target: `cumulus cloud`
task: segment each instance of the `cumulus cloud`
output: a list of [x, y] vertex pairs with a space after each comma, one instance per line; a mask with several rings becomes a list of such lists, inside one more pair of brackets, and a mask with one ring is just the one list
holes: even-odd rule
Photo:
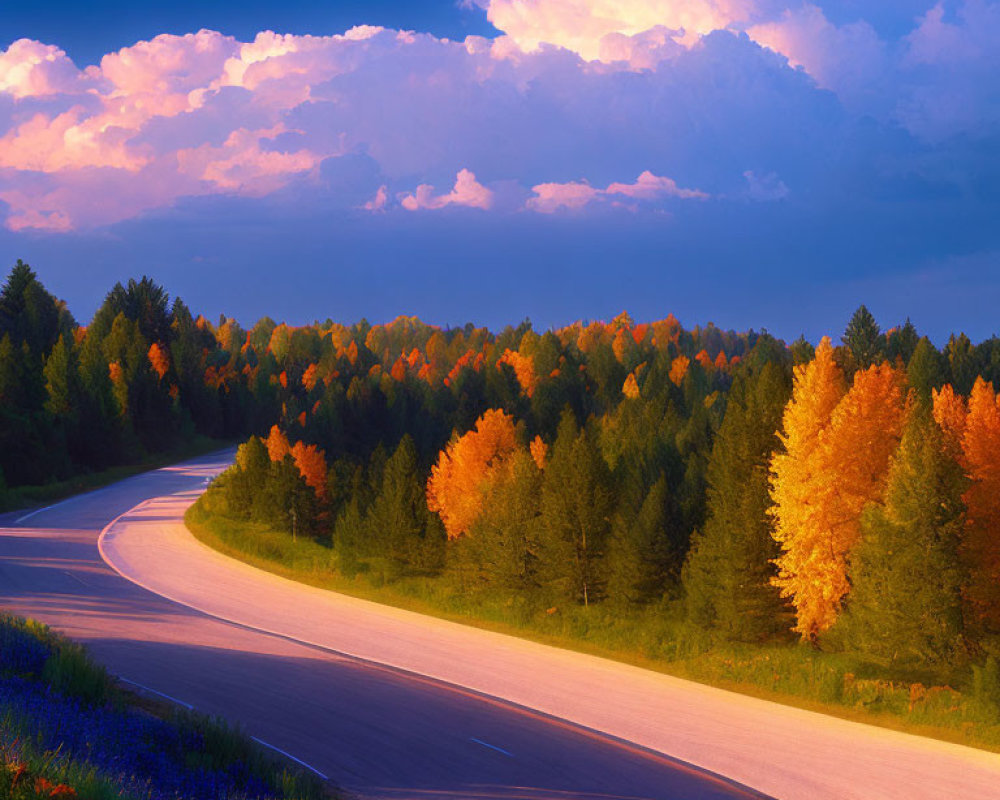
[[526, 201], [525, 206], [529, 210], [549, 214], [561, 210], [578, 210], [596, 201], [607, 200], [615, 202], [622, 197], [637, 201], [651, 202], [670, 197], [685, 199], [705, 199], [709, 196], [703, 191], [680, 188], [672, 178], [657, 176], [647, 170], [641, 173], [634, 183], [611, 182], [605, 189], [598, 189], [583, 181], [562, 183], [544, 183], [532, 187], [533, 196]]
[[818, 6], [807, 3], [798, 8], [785, 10], [777, 20], [752, 26], [747, 30], [750, 37], [759, 43], [786, 56], [792, 66], [801, 67], [813, 77], [821, 87], [833, 90], [850, 103], [863, 104], [882, 86], [888, 66], [886, 47], [870, 24], [862, 20], [838, 26], [830, 22]]
[[421, 184], [414, 193], [404, 195], [401, 200], [402, 207], [410, 211], [438, 209], [454, 205], [488, 210], [493, 205], [493, 192], [478, 182], [474, 173], [467, 169], [461, 169], [457, 175], [454, 187], [448, 194], [435, 195], [433, 185]]
[[[491, 0], [488, 6], [488, 19], [508, 36], [524, 51], [534, 51], [545, 43], [571, 50], [587, 60], [614, 60], [615, 47], [621, 45], [621, 36], [630, 37], [657, 28], [671, 32], [671, 38], [688, 45], [693, 44], [702, 35], [748, 19], [754, 12], [753, 0]], [[605, 46], [607, 50], [602, 55], [602, 45], [607, 37], [613, 37]]]
[[[999, 133], [1000, 0], [968, 0], [932, 7], [895, 38], [827, 1], [738, 0], [485, 0], [479, 3], [504, 34], [493, 40], [473, 36], [460, 42], [363, 25], [336, 36], [303, 36], [263, 32], [247, 43], [207, 29], [183, 36], [162, 35], [106, 55], [99, 64], [80, 71], [58, 46], [21, 39], [0, 53], [0, 192], [8, 228], [62, 231], [113, 224], [194, 197], [238, 195], [341, 209], [433, 209], [459, 205], [502, 213], [527, 207], [539, 211], [625, 205], [642, 210], [673, 198], [753, 198], [804, 197], [832, 175], [870, 176], [877, 153], [879, 176], [915, 178], [938, 193], [955, 181], [954, 160], [981, 158], [970, 150], [923, 159], [923, 147], [959, 147], [963, 135], [984, 140]], [[435, 191], [458, 173], [453, 189]]]

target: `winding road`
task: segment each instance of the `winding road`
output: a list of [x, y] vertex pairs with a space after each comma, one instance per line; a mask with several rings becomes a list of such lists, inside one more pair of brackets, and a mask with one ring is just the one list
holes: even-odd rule
[[820, 715], [714, 689], [645, 670], [371, 603], [291, 582], [220, 555], [197, 542], [182, 525], [183, 512], [233, 455], [225, 453], [150, 472], [34, 512], [0, 516], [0, 608], [40, 619], [81, 642], [122, 679], [200, 710], [238, 721], [251, 734], [364, 798], [609, 798], [927, 798], [1000, 798], [1000, 756]]

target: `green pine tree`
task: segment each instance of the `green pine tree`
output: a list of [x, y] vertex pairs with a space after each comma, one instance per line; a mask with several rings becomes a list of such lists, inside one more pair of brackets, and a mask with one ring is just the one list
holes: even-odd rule
[[620, 514], [616, 516], [608, 548], [608, 593], [611, 598], [626, 604], [643, 604], [655, 601], [662, 597], [670, 584], [676, 580], [678, 561], [676, 542], [677, 514], [666, 476], [662, 473], [647, 494], [634, 518]]
[[437, 517], [428, 512], [423, 480], [419, 469], [415, 445], [411, 437], [405, 435], [390, 458], [385, 462], [380, 489], [372, 504], [367, 516], [369, 532], [385, 565], [384, 578], [392, 581], [406, 574], [433, 574], [439, 571], [443, 563], [445, 537], [443, 529], [434, 523]]
[[610, 473], [590, 433], [585, 429], [574, 437], [575, 422], [570, 413], [565, 413], [545, 471], [540, 500], [540, 569], [543, 579], [556, 594], [567, 600], [587, 605], [602, 598], [604, 591], [604, 559], [613, 503]]
[[883, 356], [883, 339], [879, 326], [870, 311], [862, 304], [855, 312], [848, 324], [843, 335], [842, 340], [850, 355], [849, 371], [863, 370], [881, 360]]
[[961, 498], [967, 484], [960, 467], [945, 455], [941, 435], [925, 404], [915, 406], [891, 466], [885, 503], [868, 506], [863, 515], [861, 541], [851, 555], [849, 575], [852, 587], [840, 631], [849, 647], [891, 665], [914, 667], [953, 667], [962, 654], [961, 590], [963, 579], [957, 550], [964, 522], [964, 507]]
[[45, 377], [47, 398], [45, 404], [46, 410], [55, 417], [68, 421], [75, 420], [79, 403], [81, 389], [79, 383], [79, 367], [76, 350], [72, 340], [67, 341], [66, 335], [61, 335], [45, 363], [43, 372]]
[[484, 499], [483, 512], [471, 528], [468, 536], [456, 544], [465, 548], [468, 561], [472, 564], [481, 583], [488, 588], [520, 592], [532, 591], [537, 585], [539, 489], [541, 484], [541, 473], [528, 453], [519, 450], [514, 456], [507, 475], [493, 483]]
[[778, 444], [777, 432], [790, 391], [788, 372], [773, 363], [767, 363], [758, 374], [738, 377], [731, 392], [724, 420], [715, 441], [708, 469], [708, 512], [704, 527], [693, 539], [692, 548], [682, 573], [689, 618], [703, 627], [714, 628], [732, 639], [759, 640], [789, 626], [784, 604], [769, 579], [776, 573], [772, 561], [779, 553], [771, 533], [773, 521], [767, 512], [771, 504], [768, 481], [768, 460]]
[[937, 349], [927, 337], [923, 337], [917, 343], [907, 365], [907, 376], [909, 385], [924, 402], [929, 401], [933, 389], [939, 389], [945, 382], [945, 362]]

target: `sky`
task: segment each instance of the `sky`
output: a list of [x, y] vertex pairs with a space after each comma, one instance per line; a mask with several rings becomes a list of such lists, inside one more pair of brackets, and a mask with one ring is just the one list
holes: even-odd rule
[[0, 271], [24, 258], [84, 322], [114, 281], [147, 273], [208, 317], [223, 313], [249, 324], [264, 314], [296, 324], [325, 319], [386, 321], [405, 313], [442, 325], [485, 324], [495, 328], [530, 317], [538, 329], [628, 312], [639, 321], [675, 314], [684, 324], [763, 329], [784, 337], [837, 335], [861, 302], [888, 328], [908, 318], [939, 343], [956, 330], [980, 340], [996, 333], [1000, 295], [1000, 0], [513, 0], [318, 2], [41, 2], [5, 9], [0, 17]]

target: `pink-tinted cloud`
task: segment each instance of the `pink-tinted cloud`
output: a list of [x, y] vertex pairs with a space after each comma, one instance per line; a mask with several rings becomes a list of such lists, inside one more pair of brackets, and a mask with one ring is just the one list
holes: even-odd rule
[[[459, 42], [362, 25], [338, 36], [301, 36], [262, 32], [248, 43], [206, 29], [186, 36], [162, 35], [106, 55], [99, 64], [80, 71], [58, 47], [21, 39], [0, 53], [0, 198], [7, 206], [7, 228], [65, 230], [112, 224], [193, 196], [278, 194], [283, 203], [305, 195], [334, 207], [431, 209], [460, 205], [502, 213], [526, 207], [545, 212], [621, 203], [642, 207], [673, 197], [693, 199], [703, 195], [645, 171], [633, 184], [604, 182], [639, 172], [648, 163], [717, 198], [747, 197], [747, 175], [781, 175], [800, 192], [797, 174], [823, 168], [832, 141], [861, 113], [934, 142], [961, 135], [988, 136], [1000, 131], [1000, 110], [995, 77], [1000, 67], [1000, 0], [965, 0], [952, 15], [936, 6], [916, 22], [909, 37], [886, 43], [864, 21], [834, 24], [819, 5], [747, 0], [491, 0], [488, 14], [506, 33], [494, 40], [474, 36]], [[757, 178], [757, 193], [780, 194], [781, 181], [768, 188]], [[586, 174], [606, 189], [564, 178]], [[434, 191], [458, 172], [454, 189]]]
[[41, 97], [75, 90], [81, 80], [82, 75], [65, 53], [57, 47], [26, 39], [21, 39], [12, 43], [8, 49], [0, 54], [0, 92], [8, 92], [16, 98], [29, 97]]
[[545, 183], [532, 187], [534, 195], [525, 202], [526, 209], [542, 213], [552, 213], [562, 210], [578, 210], [596, 201], [613, 200], [618, 197], [649, 203], [670, 197], [684, 199], [706, 199], [709, 195], [703, 191], [680, 188], [673, 179], [655, 175], [647, 170], [642, 173], [633, 184], [613, 182], [605, 189], [598, 189], [585, 182]]
[[402, 207], [410, 211], [438, 209], [454, 205], [489, 210], [493, 203], [493, 192], [478, 182], [474, 173], [465, 168], [457, 173], [455, 185], [450, 193], [434, 196], [434, 186], [427, 184], [420, 184], [414, 193], [404, 195], [401, 200]]
[[491, 0], [488, 7], [488, 19], [525, 51], [537, 50], [542, 44], [556, 45], [577, 53], [586, 60], [618, 60], [621, 54], [621, 39], [607, 43], [602, 54], [602, 45], [607, 37], [629, 37], [657, 28], [673, 31], [673, 39], [688, 45], [693, 44], [702, 35], [749, 19], [754, 11], [754, 0]]
[[370, 200], [363, 204], [362, 208], [369, 211], [381, 212], [386, 209], [389, 199], [387, 186], [383, 184], [378, 189], [374, 197]]
[[544, 183], [536, 185], [532, 189], [535, 196], [528, 199], [525, 205], [530, 210], [542, 213], [553, 213], [560, 210], [577, 210], [585, 206], [601, 195], [601, 191], [584, 182], [570, 182], [566, 183]]
[[813, 77], [821, 87], [836, 91], [844, 100], [860, 102], [883, 83], [888, 66], [886, 48], [871, 25], [862, 20], [841, 26], [832, 24], [818, 6], [807, 3], [800, 7], [787, 10], [776, 20], [752, 26], [746, 31], [753, 40], [787, 57], [792, 66], [801, 67]]

